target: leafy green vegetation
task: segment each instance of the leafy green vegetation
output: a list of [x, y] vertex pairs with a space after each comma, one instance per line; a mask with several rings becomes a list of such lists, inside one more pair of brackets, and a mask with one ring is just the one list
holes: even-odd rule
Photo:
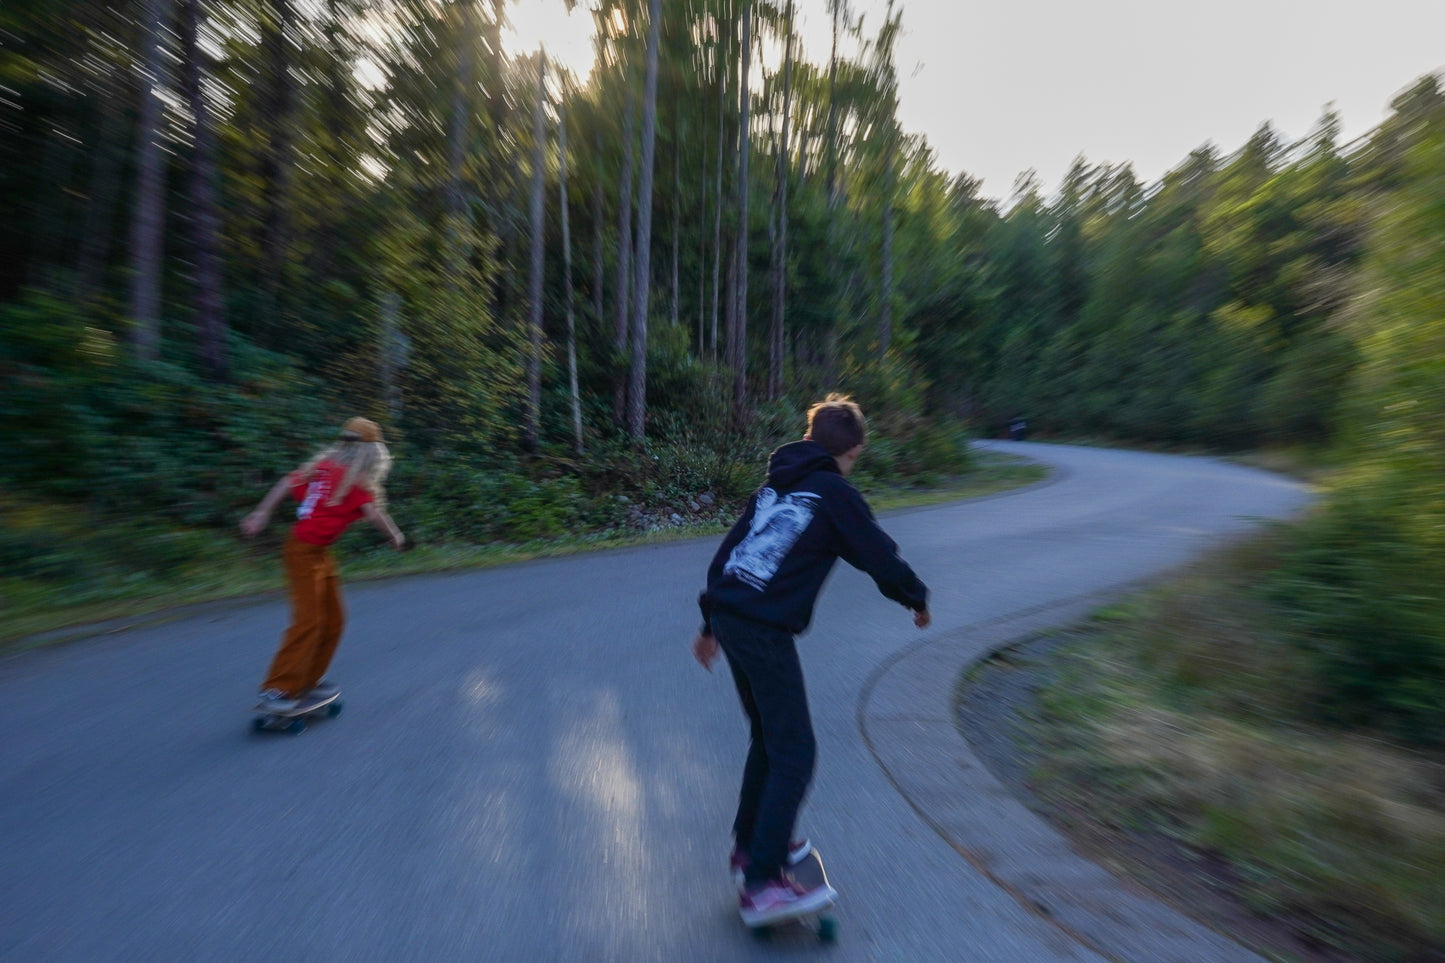
[[[279, 553], [284, 525], [253, 542], [242, 542], [233, 530], [181, 528], [158, 519], [101, 515], [48, 501], [6, 498], [0, 498], [0, 594], [6, 599], [6, 623], [0, 631], [0, 645], [30, 638], [51, 639], [86, 633], [86, 624], [161, 610], [183, 604], [231, 598], [278, 590], [282, 583]], [[390, 551], [369, 529], [354, 529], [343, 536], [337, 550], [347, 580], [484, 567], [607, 547], [718, 534], [730, 525], [741, 506], [740, 493], [692, 508], [686, 500], [652, 506], [650, 513], [629, 511], [639, 503], [625, 496], [604, 495], [589, 501], [570, 484], [562, 484], [563, 496], [554, 500], [542, 495], [521, 501], [526, 513], [494, 530], [496, 539], [460, 538], [438, 525], [436, 539], [423, 538], [402, 556]], [[863, 483], [874, 509], [885, 511], [995, 493], [1038, 481], [1047, 475], [1041, 465], [986, 453], [965, 473], [934, 479], [931, 488], [909, 483]], [[428, 532], [424, 508], [393, 506], [413, 532]], [[513, 485], [528, 485], [520, 476], [512, 476]], [[510, 503], [481, 500], [483, 506]]]
[[1248, 916], [1268, 919], [1292, 935], [1290, 940], [1266, 939], [1263, 948], [1289, 956], [1288, 946], [1311, 947], [1319, 958], [1382, 961], [1424, 959], [1445, 944], [1445, 758], [1413, 748], [1377, 729], [1342, 729], [1318, 718], [1321, 702], [1336, 685], [1331, 657], [1298, 645], [1258, 586], [1271, 581], [1293, 550], [1280, 532], [1235, 547], [1179, 580], [1110, 610], [1054, 657], [1054, 674], [1038, 695], [1037, 718], [1030, 729], [1035, 768], [1031, 784], [1046, 808], [1100, 858], [1185, 901], [1186, 909], [1234, 932], [1231, 914], [1212, 905], [1221, 891]]
[[[1296, 144], [1265, 125], [1234, 152], [1201, 146], [1155, 184], [1142, 184], [1129, 166], [1077, 162], [1054, 191], [1026, 177], [1006, 203], [980, 197], [977, 181], [938, 168], [926, 140], [901, 128], [894, 48], [905, 14], [894, 4], [876, 24], [830, 2], [827, 51], [801, 45], [791, 3], [596, 1], [597, 67], [584, 79], [503, 47], [505, 3], [257, 0], [18, 0], [0, 11], [0, 433], [6, 599], [34, 597], [34, 582], [60, 578], [76, 599], [115, 598], [137, 582], [188, 577], [196, 543], [228, 536], [237, 514], [353, 413], [377, 419], [399, 458], [390, 486], [401, 526], [431, 551], [565, 539], [579, 532], [640, 532], [673, 516], [700, 524], [748, 489], [768, 448], [799, 433], [801, 410], [830, 390], [856, 395], [874, 428], [860, 478], [871, 486], [928, 486], [967, 472], [967, 434], [997, 434], [1018, 417], [1035, 433], [1202, 450], [1318, 450], [1333, 468], [1326, 505], [1299, 526], [1270, 584], [1292, 645], [1313, 654], [1316, 716], [1434, 745], [1445, 739], [1445, 434], [1445, 93], [1436, 75], [1414, 81], [1373, 132], [1343, 145], [1332, 113]], [[33, 520], [39, 512], [78, 526], [59, 546]], [[135, 562], [99, 543], [132, 543]]]

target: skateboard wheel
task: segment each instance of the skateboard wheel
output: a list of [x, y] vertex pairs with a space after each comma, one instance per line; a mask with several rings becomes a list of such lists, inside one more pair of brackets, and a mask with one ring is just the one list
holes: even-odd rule
[[829, 916], [824, 916], [819, 919], [817, 929], [818, 938], [825, 943], [831, 943], [835, 941], [837, 937], [837, 923], [835, 919]]
[[333, 718], [337, 716], [342, 712], [343, 704], [339, 702], [332, 702], [327, 708], [326, 713], [329, 718]]
[[299, 734], [305, 730], [306, 726], [304, 719], [298, 717], [289, 723], [286, 728], [288, 732], [294, 735]]
[[260, 733], [266, 728], [264, 719], [259, 717], [253, 719], [251, 727], [253, 732]]

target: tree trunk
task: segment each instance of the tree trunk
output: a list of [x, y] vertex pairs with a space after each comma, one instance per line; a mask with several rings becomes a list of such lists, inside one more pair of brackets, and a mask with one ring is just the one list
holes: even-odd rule
[[[325, 0], [326, 12], [323, 30], [325, 59], [320, 78], [322, 88], [319, 105], [326, 190], [329, 204], [339, 207], [349, 202], [348, 193], [357, 166], [354, 132], [347, 127], [350, 98], [355, 87], [348, 53], [350, 40], [343, 24], [343, 0]], [[312, 252], [312, 275], [319, 278], [330, 278], [339, 257], [349, 250], [349, 239], [327, 224], [314, 227], [310, 241]]]
[[529, 333], [530, 347], [526, 371], [527, 403], [523, 421], [523, 447], [530, 452], [537, 450], [539, 438], [543, 333], [544, 201], [546, 54], [538, 54], [537, 88], [533, 114], [533, 134], [534, 142], [530, 213], [531, 236], [529, 290]]
[[793, 0], [788, 0], [785, 18], [785, 47], [781, 144], [778, 156], [775, 214], [778, 224], [775, 245], [773, 292], [773, 311], [769, 358], [769, 400], [776, 400], [782, 393], [783, 372], [785, 360], [785, 312], [786, 308], [788, 211], [788, 175], [791, 164], [789, 132], [793, 27]]
[[31, 205], [33, 212], [28, 229], [22, 226], [20, 231], [27, 236], [25, 277], [27, 285], [33, 287], [52, 287], [57, 285], [56, 271], [71, 236], [68, 223], [70, 209], [74, 207], [73, 184], [77, 162], [81, 160], [79, 130], [72, 132], [64, 120], [56, 119], [45, 134], [39, 169], [50, 174], [53, 194], [50, 198], [37, 194]]
[[272, 344], [279, 344], [281, 327], [279, 317], [290, 242], [292, 193], [294, 169], [293, 146], [295, 87], [290, 71], [291, 59], [288, 35], [293, 32], [294, 11], [290, 0], [269, 0], [270, 15], [263, 33], [270, 86], [265, 115], [268, 124], [262, 164], [262, 181], [266, 206], [261, 247], [263, 262], [263, 303], [261, 324], [270, 331]]
[[679, 264], [681, 219], [680, 202], [680, 162], [681, 146], [675, 139], [673, 154], [672, 225], [672, 266], [670, 323], [674, 328], [679, 324], [680, 298], [680, 268]]
[[220, 220], [216, 186], [216, 138], [202, 86], [205, 53], [197, 40], [200, 0], [184, 0], [182, 29], [183, 61], [185, 68], [185, 91], [193, 118], [194, 138], [191, 166], [191, 221], [195, 271], [195, 313], [201, 363], [206, 374], [212, 381], [224, 381], [228, 376], [228, 337], [224, 306], [220, 245]]
[[470, 97], [473, 81], [477, 29], [474, 4], [469, 0], [461, 3], [462, 24], [457, 37], [458, 70], [453, 80], [453, 92], [447, 139], [448, 155], [448, 170], [446, 190], [446, 253], [448, 260], [448, 274], [453, 282], [458, 282], [466, 255], [463, 240], [467, 220], [465, 207], [464, 172], [469, 129]]
[[737, 264], [737, 281], [735, 296], [737, 305], [735, 321], [729, 340], [729, 353], [733, 371], [733, 403], [735, 416], [740, 422], [747, 405], [747, 373], [746, 369], [747, 343], [749, 204], [749, 172], [750, 134], [749, 127], [752, 0], [743, 0], [742, 29], [740, 46], [741, 60], [739, 87], [740, 115], [739, 125], [738, 222], [736, 250]]
[[641, 179], [639, 190], [638, 233], [636, 259], [636, 279], [632, 322], [631, 357], [628, 384], [628, 429], [634, 446], [641, 446], [645, 435], [646, 359], [648, 336], [648, 312], [650, 297], [650, 255], [657, 110], [656, 105], [661, 13], [661, 0], [650, 0], [650, 20], [646, 61], [642, 142]]
[[113, 241], [112, 233], [119, 188], [127, 124], [126, 97], [136, 89], [122, 78], [118, 89], [107, 89], [96, 93], [100, 115], [97, 127], [95, 146], [90, 152], [92, 160], [82, 239], [76, 262], [77, 301], [85, 306], [91, 303], [100, 287]]
[[721, 280], [723, 201], [723, 176], [726, 108], [728, 91], [727, 74], [722, 48], [721, 38], [719, 38], [716, 62], [718, 90], [718, 105], [717, 150], [714, 198], [715, 198], [712, 281], [711, 326], [709, 345], [710, 358], [716, 363], [718, 354], [720, 285]]
[[879, 334], [879, 358], [885, 358], [890, 348], [893, 324], [892, 317], [893, 285], [893, 205], [895, 186], [895, 177], [893, 152], [894, 144], [890, 134], [885, 151], [885, 182], [883, 202], [882, 237], [881, 308]]
[[621, 180], [618, 240], [617, 277], [614, 330], [615, 367], [614, 398], [614, 421], [620, 428], [626, 425], [626, 401], [627, 375], [621, 360], [627, 357], [632, 285], [631, 259], [633, 250], [632, 195], [634, 160], [632, 148], [634, 119], [634, 105], [631, 94], [631, 85], [624, 80], [626, 101], [621, 149], [622, 176]]
[[[846, 0], [830, 0], [829, 4], [832, 17], [832, 30], [828, 77], [828, 109], [826, 129], [826, 194], [830, 213], [836, 204], [837, 158], [837, 75], [839, 27], [840, 18], [846, 17], [845, 6]], [[833, 279], [830, 273], [829, 282]]]
[[577, 365], [575, 323], [573, 299], [571, 248], [568, 202], [568, 169], [566, 109], [568, 91], [564, 75], [562, 99], [558, 109], [559, 125], [559, 202], [563, 251], [564, 306], [566, 322], [568, 376], [574, 436], [574, 453], [579, 457], [584, 454], [584, 447]]
[[767, 209], [767, 230], [769, 257], [768, 267], [769, 301], [768, 359], [764, 393], [767, 400], [774, 400], [774, 367], [776, 362], [775, 349], [777, 299], [780, 264], [778, 203], [779, 199], [778, 181], [776, 175], [781, 166], [781, 143], [776, 125], [777, 116], [769, 104], [768, 119], [768, 143], [771, 149], [774, 168], [774, 190]]
[[734, 334], [737, 322], [736, 314], [738, 301], [733, 294], [737, 284], [738, 259], [734, 251], [730, 251], [726, 259], [726, 274], [724, 281], [726, 295], [723, 299], [723, 323], [725, 335], [724, 350], [722, 361], [725, 368], [731, 369], [732, 365]]
[[825, 227], [825, 236], [828, 252], [826, 263], [827, 281], [831, 295], [824, 340], [824, 378], [827, 388], [836, 384], [839, 340], [838, 324], [843, 301], [839, 291], [839, 261], [837, 255], [837, 211], [840, 199], [837, 176], [838, 156], [838, 130], [837, 89], [838, 45], [840, 21], [847, 17], [846, 0], [829, 0], [832, 28], [828, 81], [828, 116], [826, 128], [826, 183], [827, 217]]
[[160, 352], [159, 308], [163, 261], [164, 198], [163, 159], [159, 143], [162, 112], [158, 94], [163, 68], [162, 34], [170, 12], [169, 0], [146, 0], [142, 15], [144, 74], [141, 79], [141, 106], [138, 130], [136, 191], [131, 225], [130, 248], [132, 274], [130, 308], [133, 325], [131, 339], [136, 356], [143, 360], [157, 360]]
[[707, 308], [707, 288], [706, 284], [707, 264], [707, 243], [705, 227], [707, 222], [708, 204], [708, 178], [706, 149], [704, 145], [699, 151], [699, 205], [697, 281], [698, 285], [697, 314], [697, 356], [701, 359], [707, 352], [706, 328]]
[[[777, 400], [781, 391], [781, 371], [782, 361], [779, 350], [783, 305], [783, 285], [784, 267], [781, 235], [783, 218], [780, 209], [781, 191], [775, 183], [772, 208], [769, 213], [770, 265], [769, 277], [771, 293], [770, 306], [770, 322], [768, 344], [768, 366], [766, 396], [769, 401]], [[781, 170], [781, 143], [775, 145], [775, 165]]]
[[596, 150], [594, 157], [593, 170], [595, 174], [592, 201], [593, 225], [593, 287], [592, 294], [594, 321], [599, 331], [604, 321], [605, 236], [604, 219], [603, 177], [596, 165], [603, 155], [602, 138], [599, 133], [595, 139]]

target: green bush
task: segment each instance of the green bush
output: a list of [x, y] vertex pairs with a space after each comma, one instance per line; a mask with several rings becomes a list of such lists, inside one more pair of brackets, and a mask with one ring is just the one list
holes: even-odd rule
[[[1445, 227], [1445, 131], [1421, 128], [1418, 141], [1400, 157], [1410, 177], [1380, 205], [1358, 299], [1352, 304], [1349, 325], [1359, 357], [1341, 413], [1346, 417], [1349, 469], [1324, 511], [1300, 529], [1297, 546], [1274, 589], [1297, 620], [1300, 638], [1319, 660], [1331, 694], [1324, 711], [1341, 721], [1384, 726], [1415, 742], [1445, 744], [1445, 542], [1445, 314], [1445, 250], [1439, 242]], [[1317, 359], [1306, 358], [1308, 368], [1320, 368]]]
[[486, 467], [453, 453], [404, 451], [398, 456], [388, 488], [394, 517], [406, 533], [416, 541], [524, 541], [561, 536], [583, 528], [608, 527], [619, 519], [615, 499], [588, 495], [583, 479], [573, 474], [531, 474], [522, 462], [508, 467]]
[[73, 547], [58, 544], [50, 533], [42, 531], [23, 531], [0, 525], [0, 566], [8, 577], [57, 582], [80, 581], [95, 577], [96, 569], [94, 560]]
[[136, 363], [102, 331], [61, 300], [35, 293], [22, 301], [0, 307], [0, 373], [7, 385], [0, 412], [0, 444], [8, 454], [0, 463], [0, 480], [30, 493], [82, 502], [95, 510], [194, 524], [227, 524], [270, 483], [327, 438], [337, 419], [320, 384], [304, 376], [288, 359], [235, 343], [233, 353], [235, 368], [231, 384], [208, 383], [178, 359]]
[[1342, 724], [1379, 727], [1416, 743], [1445, 745], [1445, 607], [1439, 588], [1445, 581], [1445, 566], [1409, 531], [1364, 499], [1341, 495], [1314, 518], [1298, 526], [1283, 565], [1267, 583], [1268, 596], [1287, 613], [1296, 642], [1315, 659], [1325, 695], [1317, 710], [1326, 718]]

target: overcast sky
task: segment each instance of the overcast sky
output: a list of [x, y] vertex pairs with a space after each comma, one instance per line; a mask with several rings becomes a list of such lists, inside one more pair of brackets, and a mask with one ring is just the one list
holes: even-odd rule
[[[1342, 116], [1345, 141], [1368, 131], [1387, 115], [1389, 100], [1423, 74], [1445, 70], [1445, 0], [1086, 0], [906, 0], [896, 58], [901, 82], [900, 120], [907, 131], [925, 134], [942, 168], [982, 178], [984, 195], [1007, 199], [1018, 173], [1033, 168], [1049, 192], [1056, 188], [1073, 158], [1082, 153], [1093, 163], [1130, 161], [1141, 180], [1154, 181], [1205, 142], [1232, 153], [1266, 120], [1290, 140], [1306, 136], [1331, 102]], [[571, 17], [561, 16], [562, 0], [521, 0], [511, 8], [524, 47], [530, 36], [544, 36], [550, 54], [584, 61], [590, 25], [585, 0]], [[825, 0], [794, 0], [808, 60], [822, 64], [828, 56], [829, 26]], [[854, 12], [865, 15], [865, 34], [877, 34], [887, 0], [851, 0]]]

